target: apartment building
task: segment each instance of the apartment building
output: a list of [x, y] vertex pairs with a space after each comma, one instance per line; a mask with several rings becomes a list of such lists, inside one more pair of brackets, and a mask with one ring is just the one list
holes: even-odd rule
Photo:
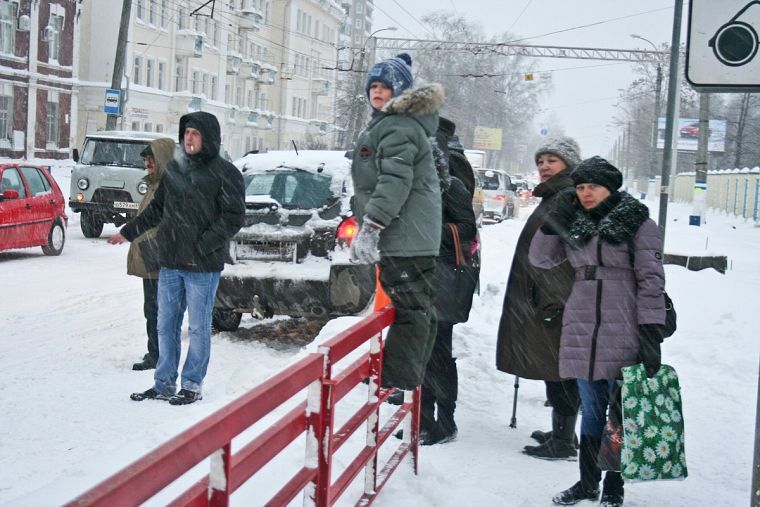
[[[118, 128], [166, 133], [176, 137], [180, 116], [188, 112], [202, 110], [215, 114], [220, 120], [224, 147], [233, 159], [251, 150], [284, 149], [294, 140], [299, 148], [317, 146], [332, 147], [334, 134], [334, 88], [337, 34], [343, 14], [337, 3], [329, 0], [133, 0], [124, 79], [123, 113]], [[122, 0], [84, 0], [81, 28], [82, 48], [80, 71], [80, 126], [76, 134], [80, 144], [86, 132], [104, 129], [106, 116], [103, 111], [105, 89], [110, 88]]]
[[77, 0], [0, 0], [0, 157], [19, 158], [67, 158], [70, 152], [72, 132], [76, 129], [77, 91], [75, 85], [77, 76], [78, 10]]

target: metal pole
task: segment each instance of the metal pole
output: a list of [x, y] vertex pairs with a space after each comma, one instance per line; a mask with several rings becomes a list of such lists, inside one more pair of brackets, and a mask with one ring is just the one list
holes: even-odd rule
[[756, 412], [755, 434], [754, 457], [752, 480], [750, 505], [754, 507], [760, 507], [760, 366], [758, 372], [758, 390]]
[[671, 46], [671, 55], [669, 65], [669, 76], [666, 121], [661, 178], [660, 201], [658, 223], [664, 246], [667, 220], [668, 192], [672, 163], [673, 141], [678, 79], [681, 23], [683, 6], [683, 0], [674, 0], [674, 13]]
[[693, 201], [693, 213], [690, 217], [689, 224], [692, 225], [700, 226], [704, 220], [706, 204], [708, 155], [709, 123], [709, 93], [701, 93], [699, 100], [699, 122], [698, 141], [695, 164], [695, 177]]
[[651, 167], [650, 171], [649, 178], [655, 178], [657, 171], [657, 148], [659, 124], [660, 103], [662, 80], [662, 67], [661, 63], [658, 63], [657, 68], [657, 76], [655, 93], [654, 116], [653, 124], [652, 155]]
[[[111, 89], [116, 89], [121, 90], [121, 99], [123, 102], [124, 96], [124, 91], [121, 86], [124, 73], [126, 48], [129, 30], [132, 0], [123, 0], [119, 30], [112, 78]], [[106, 130], [115, 130], [119, 115], [108, 114], [106, 121]], [[123, 103], [122, 110], [121, 112], [123, 116]]]
[[512, 414], [509, 426], [512, 428], [517, 428], [516, 417], [517, 401], [518, 397], [519, 383], [519, 376], [515, 376], [514, 391], [513, 403]]

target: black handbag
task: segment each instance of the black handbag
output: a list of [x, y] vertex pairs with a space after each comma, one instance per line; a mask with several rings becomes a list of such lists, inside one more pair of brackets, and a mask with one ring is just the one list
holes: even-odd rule
[[439, 260], [436, 266], [435, 281], [437, 292], [435, 304], [438, 321], [459, 323], [467, 321], [472, 304], [473, 296], [479, 277], [479, 269], [466, 264], [465, 258], [462, 251], [458, 229], [452, 224], [448, 224], [452, 232], [455, 251], [456, 264], [453, 265]]
[[158, 241], [154, 235], [143, 240], [138, 244], [142, 258], [146, 271], [150, 273], [157, 272], [160, 270], [160, 265]]

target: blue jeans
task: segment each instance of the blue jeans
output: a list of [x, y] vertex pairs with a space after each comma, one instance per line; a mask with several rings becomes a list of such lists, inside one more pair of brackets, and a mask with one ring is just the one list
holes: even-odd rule
[[184, 312], [188, 309], [189, 331], [189, 348], [182, 372], [181, 388], [200, 393], [203, 380], [206, 374], [210, 353], [212, 311], [221, 272], [195, 272], [175, 269], [161, 268], [158, 287], [158, 321], [159, 357], [154, 376], [156, 390], [165, 395], [175, 394], [181, 350], [181, 335]]
[[606, 380], [587, 381], [582, 379], [577, 379], [583, 410], [581, 424], [581, 435], [600, 439], [607, 420], [607, 411], [611, 396], [616, 388], [616, 380], [612, 379]]

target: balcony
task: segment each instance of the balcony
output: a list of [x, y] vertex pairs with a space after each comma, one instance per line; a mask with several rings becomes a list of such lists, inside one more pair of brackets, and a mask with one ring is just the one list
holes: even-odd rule
[[258, 73], [257, 80], [259, 83], [269, 85], [274, 84], [277, 71], [276, 67], [266, 64], [262, 64]]
[[227, 56], [227, 75], [235, 75], [239, 74], [242, 61], [242, 57], [236, 54], [231, 54]]
[[256, 31], [261, 28], [261, 24], [264, 18], [262, 11], [260, 9], [253, 7], [248, 7], [241, 10], [238, 23], [240, 29], [245, 30], [252, 30]]
[[257, 61], [246, 59], [244, 59], [240, 71], [241, 76], [245, 77], [249, 77], [253, 79], [258, 79], [260, 74], [261, 64]]
[[179, 30], [176, 32], [175, 43], [176, 57], [187, 57], [198, 58], [203, 56], [203, 36], [194, 31], [188, 30]]
[[273, 115], [269, 114], [264, 114], [259, 116], [259, 120], [257, 124], [258, 129], [265, 130], [271, 130], [273, 127]]
[[320, 77], [312, 78], [312, 92], [316, 95], [327, 95], [330, 90], [330, 82], [328, 79]]

